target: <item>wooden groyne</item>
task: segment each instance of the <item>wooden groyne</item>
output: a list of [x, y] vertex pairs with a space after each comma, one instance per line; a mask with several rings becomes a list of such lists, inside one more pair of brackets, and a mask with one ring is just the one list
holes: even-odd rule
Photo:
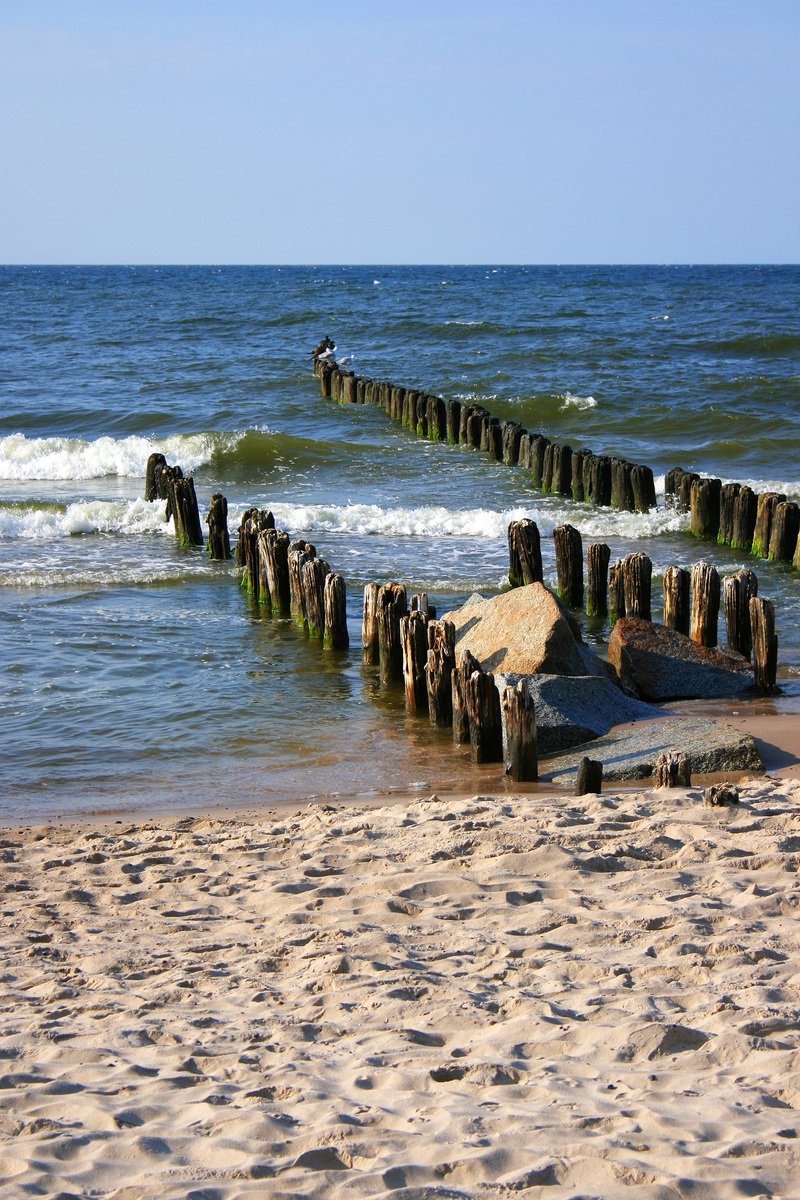
[[[202, 529], [193, 477], [184, 475], [182, 468], [178, 465], [169, 466], [163, 453], [154, 453], [149, 456], [146, 467], [144, 499], [148, 501], [166, 500], [166, 521], [172, 519], [176, 538], [181, 545], [189, 547], [201, 547], [206, 544]], [[226, 560], [232, 558], [227, 523], [227, 500], [219, 493], [215, 493], [211, 498], [207, 522], [209, 529], [208, 551], [213, 560]]]
[[[363, 377], [340, 367], [333, 358], [334, 344], [326, 337], [313, 352], [314, 373], [320, 381], [321, 394], [341, 404], [368, 404], [382, 408], [388, 416], [419, 436], [431, 440], [466, 445], [486, 453], [494, 461], [526, 469], [535, 488], [543, 492], [602, 507], [644, 513], [658, 507], [652, 468], [613, 456], [602, 455], [551, 441], [543, 432], [528, 431], [514, 420], [497, 418], [481, 404], [439, 397], [413, 388]], [[713, 540], [756, 557], [789, 563], [800, 570], [800, 505], [775, 492], [755, 493], [746, 484], [730, 483], [674, 467], [665, 474], [665, 504], [690, 514], [690, 533], [697, 538]]]

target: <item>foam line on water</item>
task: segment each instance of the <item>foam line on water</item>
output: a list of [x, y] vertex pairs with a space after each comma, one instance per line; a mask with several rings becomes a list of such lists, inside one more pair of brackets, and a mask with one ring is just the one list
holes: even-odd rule
[[105, 436], [92, 440], [64, 437], [30, 437], [19, 432], [0, 438], [0, 479], [21, 481], [34, 480], [85, 480], [111, 476], [144, 478], [148, 458], [154, 452], [164, 453], [170, 463], [178, 463], [187, 474], [210, 462], [217, 451], [236, 445], [243, 433], [225, 434], [199, 433], [170, 435], [162, 438], [131, 435], [124, 438]]

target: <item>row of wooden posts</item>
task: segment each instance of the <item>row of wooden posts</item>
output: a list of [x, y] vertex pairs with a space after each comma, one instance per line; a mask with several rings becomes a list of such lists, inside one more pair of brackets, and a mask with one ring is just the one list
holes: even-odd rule
[[[716, 648], [721, 602], [725, 618], [728, 648], [753, 661], [755, 687], [764, 694], [776, 691], [777, 659], [774, 603], [758, 595], [758, 579], [754, 572], [744, 567], [722, 579], [714, 565], [702, 561], [689, 568], [669, 566], [663, 576], [663, 625], [688, 637], [703, 647]], [[644, 552], [634, 552], [610, 564], [610, 548], [604, 543], [591, 543], [586, 550], [587, 585], [584, 591], [582, 538], [578, 529], [566, 523], [553, 530], [559, 596], [568, 607], [582, 610], [585, 597], [588, 616], [636, 617], [650, 622], [652, 603], [652, 561]], [[508, 524], [509, 576], [512, 587], [543, 580], [539, 529], [533, 520], [525, 519]]]
[[[399, 423], [425, 438], [469, 445], [488, 453], [492, 459], [529, 470], [534, 487], [542, 491], [621, 510], [645, 512], [657, 506], [653, 472], [650, 467], [552, 442], [544, 434], [526, 431], [517, 421], [497, 419], [481, 404], [438, 397], [419, 390], [357, 376], [354, 372], [341, 369], [326, 350], [331, 344], [327, 338], [313, 351], [314, 372], [320, 380], [321, 394], [342, 404], [375, 404]], [[730, 483], [674, 467], [665, 476], [665, 503], [690, 513], [690, 532], [698, 538], [711, 539], [761, 558], [791, 562], [800, 570], [800, 505], [775, 492], [755, 493], [746, 484]]]
[[380, 407], [392, 418], [416, 434], [427, 439], [467, 445], [486, 452], [492, 460], [521, 466], [530, 472], [534, 486], [542, 491], [621, 510], [645, 512], [657, 505], [653, 473], [651, 468], [616, 457], [596, 455], [589, 449], [573, 450], [570, 446], [552, 442], [542, 434], [528, 431], [517, 421], [499, 419], [478, 403], [449, 400], [415, 389], [357, 376], [354, 372], [341, 369], [326, 353], [327, 339], [314, 350], [314, 373], [319, 377], [321, 394], [343, 404], [366, 404]]
[[734, 482], [724, 483], [717, 477], [703, 477], [676, 467], [667, 472], [665, 479], [666, 500], [679, 510], [690, 512], [690, 530], [697, 537], [711, 539], [759, 558], [791, 563], [800, 570], [800, 505], [787, 499], [784, 494], [770, 491], [757, 494], [747, 485]]

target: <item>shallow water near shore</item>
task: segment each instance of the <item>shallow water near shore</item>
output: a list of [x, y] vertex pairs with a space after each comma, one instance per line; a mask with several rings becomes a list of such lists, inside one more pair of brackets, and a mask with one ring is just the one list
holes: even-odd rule
[[[662, 508], [646, 516], [598, 510], [536, 493], [524, 472], [502, 467], [465, 448], [425, 443], [392, 425], [381, 411], [325, 402], [310, 372], [310, 348], [328, 332], [359, 373], [461, 398], [471, 397], [554, 438], [650, 463], [658, 476], [675, 464], [800, 497], [797, 473], [800, 323], [797, 313], [798, 268], [0, 268], [0, 581], [6, 736], [0, 818], [19, 819], [95, 811], [245, 807], [308, 796], [502, 787], [502, 768], [477, 768], [425, 721], [405, 716], [400, 694], [382, 695], [360, 663], [360, 602], [365, 581], [399, 579], [446, 610], [477, 589], [487, 594], [505, 585], [507, 521], [524, 514], [538, 520], [548, 577], [554, 577], [551, 528], [567, 519], [590, 540], [608, 541], [613, 558], [637, 547], [652, 555], [655, 571], [705, 558], [726, 572], [744, 563], [759, 574], [761, 593], [776, 601], [784, 707], [800, 696], [800, 577], [787, 566], [742, 558], [728, 549], [688, 539], [685, 517]], [[177, 547], [160, 505], [142, 500], [146, 457], [157, 449], [193, 473], [203, 514], [214, 490], [228, 497], [232, 530], [245, 507], [270, 507], [291, 535], [307, 537], [347, 581], [351, 650], [334, 656], [257, 608], [240, 589], [236, 569]], [[601, 651], [609, 629], [590, 623], [585, 634]]]

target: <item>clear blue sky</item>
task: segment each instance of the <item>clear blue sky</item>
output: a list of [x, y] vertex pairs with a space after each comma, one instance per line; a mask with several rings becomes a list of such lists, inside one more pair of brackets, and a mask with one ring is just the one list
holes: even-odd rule
[[300, 0], [0, 0], [0, 93], [2, 165], [0, 192], [0, 263], [125, 263], [800, 262], [800, 0]]

